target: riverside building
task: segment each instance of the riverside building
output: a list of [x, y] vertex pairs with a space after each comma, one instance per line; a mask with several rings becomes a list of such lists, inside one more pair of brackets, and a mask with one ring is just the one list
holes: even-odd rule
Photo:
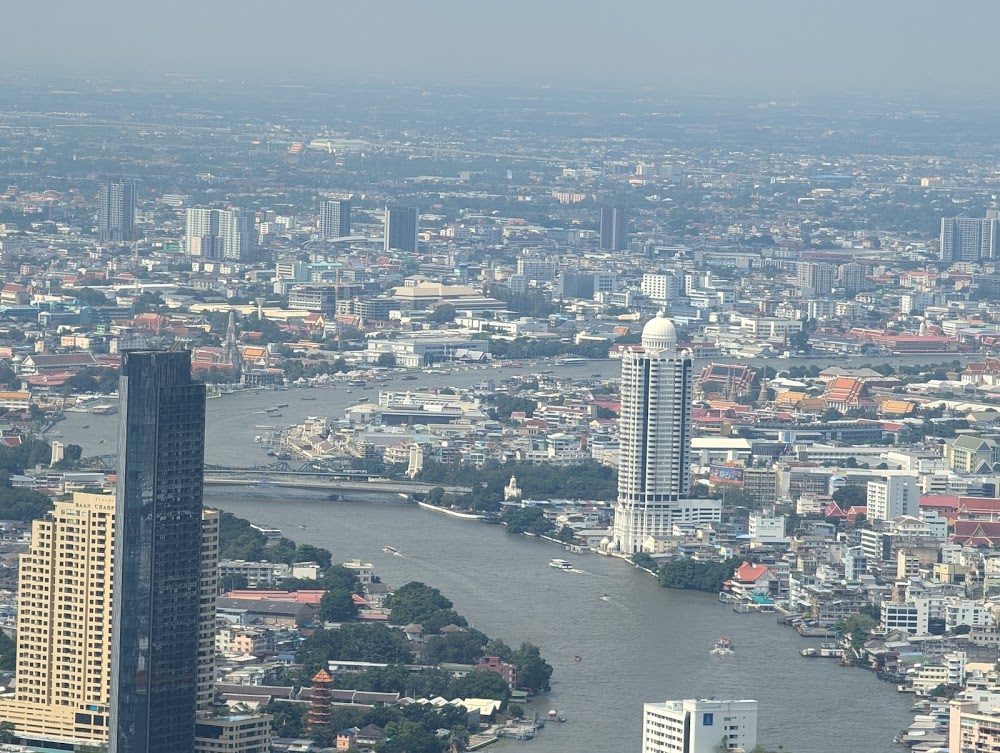
[[724, 700], [686, 700], [644, 704], [642, 753], [715, 753], [720, 750], [749, 751], [756, 746], [757, 728], [757, 700]]
[[113, 753], [177, 753], [194, 750], [196, 708], [199, 698], [199, 654], [207, 637], [201, 626], [205, 584], [202, 572], [202, 508], [206, 389], [191, 379], [189, 351], [126, 351], [121, 358], [119, 456], [117, 488], [113, 629], [109, 750]]
[[678, 354], [676, 332], [673, 324], [661, 311], [643, 329], [640, 349], [628, 348], [623, 355], [621, 375], [621, 410], [619, 422], [619, 468], [618, 491], [611, 548], [626, 555], [639, 552], [649, 537], [669, 534], [676, 523], [699, 526], [718, 523], [721, 507], [717, 500], [688, 500], [690, 489], [691, 406], [693, 394], [693, 365], [688, 354]]

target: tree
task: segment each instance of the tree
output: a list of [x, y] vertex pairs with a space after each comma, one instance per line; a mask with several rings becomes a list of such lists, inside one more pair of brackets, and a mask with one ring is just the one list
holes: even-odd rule
[[513, 653], [511, 660], [518, 668], [518, 686], [538, 692], [546, 692], [550, 690], [550, 679], [554, 669], [541, 657], [539, 648], [531, 643], [524, 642], [517, 651]]
[[340, 622], [356, 618], [358, 614], [358, 608], [352, 597], [352, 592], [345, 589], [329, 589], [323, 596], [320, 602], [319, 615], [322, 620], [332, 622]]
[[248, 580], [245, 575], [237, 574], [228, 574], [219, 578], [219, 589], [220, 593], [225, 593], [236, 590], [242, 590], [248, 588]]
[[456, 315], [456, 310], [454, 306], [448, 303], [444, 303], [436, 307], [429, 317], [429, 320], [435, 323], [441, 324], [453, 322]]
[[266, 714], [270, 714], [272, 718], [271, 723], [271, 729], [275, 737], [301, 737], [304, 731], [306, 716], [309, 712], [309, 704], [303, 703], [285, 703], [272, 701], [261, 710]]
[[376, 365], [381, 368], [394, 368], [397, 364], [397, 360], [395, 355], [391, 353], [381, 353], [376, 360]]
[[832, 495], [833, 500], [843, 509], [853, 506], [865, 506], [867, 503], [867, 491], [866, 487], [855, 485], [846, 485], [835, 490]]
[[874, 619], [866, 614], [859, 614], [851, 615], [847, 620], [838, 622], [835, 628], [839, 634], [849, 637], [852, 648], [857, 649], [861, 649], [870, 636], [877, 623]]
[[828, 408], [820, 415], [819, 420], [822, 422], [828, 422], [838, 420], [843, 418], [843, 414], [839, 411], [833, 408]]
[[477, 670], [453, 681], [449, 687], [448, 697], [455, 698], [487, 698], [504, 701], [509, 697], [509, 688], [506, 681], [497, 673], [484, 670]]
[[14, 742], [14, 733], [16, 728], [13, 723], [5, 721], [0, 721], [0, 744], [10, 744]]
[[558, 539], [566, 543], [572, 543], [575, 539], [575, 532], [573, 528], [567, 525], [563, 525], [557, 534]]
[[972, 629], [970, 625], [964, 624], [957, 625], [950, 631], [952, 635], [965, 635], [970, 633]]
[[543, 511], [537, 507], [525, 507], [521, 508], [507, 508], [502, 514], [502, 521], [506, 524], [508, 533], [516, 534], [528, 532], [537, 535], [543, 535], [548, 533], [554, 528], [554, 524], [544, 517]]
[[376, 747], [376, 753], [442, 753], [446, 742], [419, 723], [402, 719], [397, 722], [392, 722], [386, 726], [387, 738]]
[[420, 656], [423, 663], [430, 665], [445, 663], [476, 664], [482, 659], [488, 638], [480, 632], [475, 630], [464, 631], [432, 636], [426, 642]]
[[4, 633], [0, 631], [0, 670], [10, 671], [15, 669], [16, 659], [16, 645], [14, 641]]
[[638, 552], [630, 556], [631, 561], [637, 566], [649, 570], [656, 571], [657, 567], [656, 560], [646, 552]]
[[723, 385], [716, 381], [706, 381], [700, 385], [702, 393], [721, 393], [723, 390]]
[[449, 625], [456, 625], [460, 627], [468, 627], [467, 620], [453, 609], [441, 609], [436, 611], [429, 616], [422, 620], [421, 624], [425, 635], [432, 635], [440, 632], [441, 629]]
[[719, 563], [707, 562], [700, 562], [689, 559], [679, 559], [665, 563], [659, 570], [658, 576], [661, 587], [694, 590], [716, 593], [720, 592], [724, 581], [732, 577], [735, 568], [739, 566], [740, 562], [739, 558], [731, 558]]
[[425, 501], [430, 504], [436, 505], [440, 505], [443, 500], [445, 492], [444, 487], [437, 486], [428, 491], [425, 496]]
[[405, 625], [411, 623], [420, 623], [441, 609], [450, 609], [454, 604], [437, 589], [430, 587], [420, 582], [412, 581], [399, 588], [386, 601], [386, 605], [390, 610], [390, 623], [396, 625]]

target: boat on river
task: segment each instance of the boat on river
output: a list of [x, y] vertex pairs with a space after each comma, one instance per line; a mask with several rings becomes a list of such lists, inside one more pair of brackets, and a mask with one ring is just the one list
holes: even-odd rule
[[549, 566], [557, 569], [564, 570], [572, 570], [573, 566], [571, 562], [561, 559], [553, 559], [549, 562]]
[[734, 653], [731, 641], [726, 636], [722, 636], [717, 642], [715, 646], [711, 651], [712, 654], [719, 655], [726, 655]]

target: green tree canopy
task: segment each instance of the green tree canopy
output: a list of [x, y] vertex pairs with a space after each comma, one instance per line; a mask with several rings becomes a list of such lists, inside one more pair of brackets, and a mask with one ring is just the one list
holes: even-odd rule
[[412, 581], [399, 588], [386, 601], [386, 605], [390, 610], [390, 623], [396, 625], [405, 625], [411, 623], [421, 623], [439, 610], [452, 608], [453, 604], [450, 600], [443, 596], [439, 590], [416, 581]]
[[351, 591], [340, 588], [333, 588], [326, 591], [320, 602], [319, 615], [322, 620], [332, 622], [342, 622], [356, 618], [358, 614], [358, 608], [353, 599]]

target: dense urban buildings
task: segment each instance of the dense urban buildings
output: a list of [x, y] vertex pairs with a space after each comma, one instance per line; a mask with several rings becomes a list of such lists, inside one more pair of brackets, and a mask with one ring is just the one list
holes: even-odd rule
[[350, 236], [351, 232], [351, 201], [347, 199], [328, 199], [322, 201], [320, 206], [319, 225], [320, 234], [323, 239], [332, 239]]
[[193, 749], [199, 675], [198, 662], [202, 642], [200, 600], [203, 594], [202, 551], [202, 501], [205, 419], [205, 384], [192, 381], [190, 351], [128, 351], [121, 356], [121, 412], [117, 485], [112, 676], [111, 681], [110, 750], [116, 753], [170, 753]]
[[98, 238], [103, 243], [122, 243], [134, 240], [135, 202], [135, 182], [124, 178], [116, 178], [101, 184], [98, 200]]
[[418, 243], [419, 219], [419, 210], [415, 207], [386, 207], [384, 225], [384, 251], [393, 250], [412, 253], [417, 251]]

